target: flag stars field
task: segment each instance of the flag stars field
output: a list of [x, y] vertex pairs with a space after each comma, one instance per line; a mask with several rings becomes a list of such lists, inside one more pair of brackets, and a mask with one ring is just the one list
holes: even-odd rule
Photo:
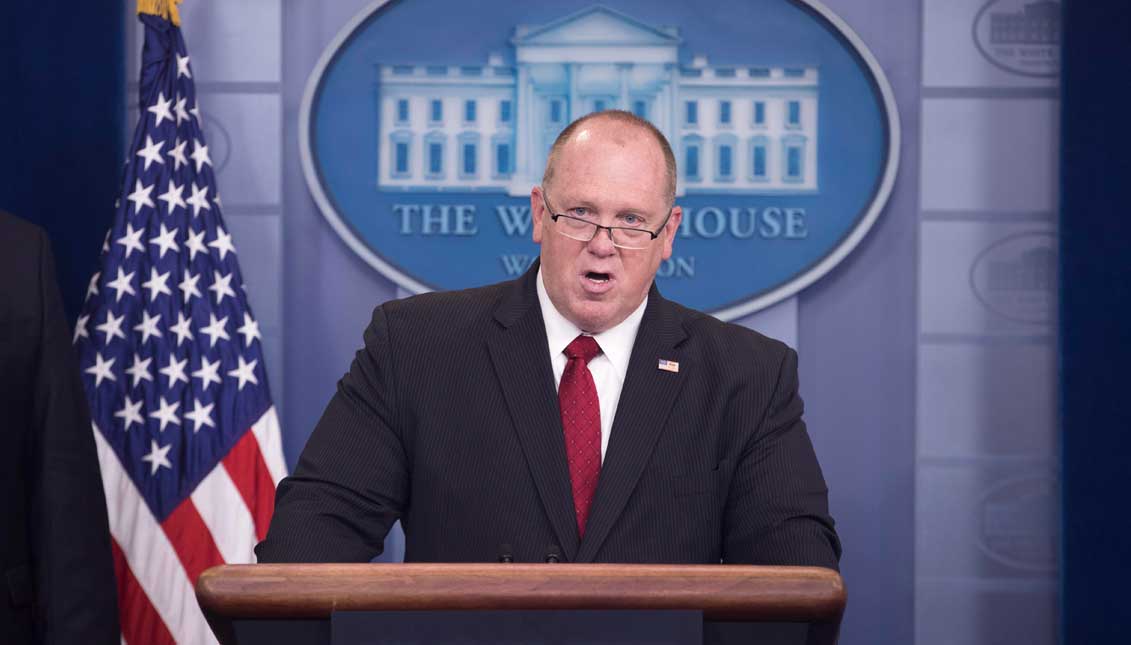
[[157, 267], [151, 267], [150, 272], [150, 278], [146, 282], [142, 283], [142, 287], [150, 291], [149, 299], [154, 301], [159, 294], [172, 295], [171, 289], [166, 285], [171, 272], [159, 273]]
[[104, 379], [111, 381], [117, 380], [112, 370], [113, 365], [116, 359], [112, 358], [105, 360], [101, 353], [96, 353], [96, 363], [85, 370], [86, 373], [91, 374], [95, 377], [95, 388], [101, 385]]
[[145, 252], [145, 247], [141, 241], [141, 236], [145, 233], [144, 229], [139, 229], [135, 230], [131, 224], [127, 222], [125, 234], [114, 242], [124, 247], [125, 258], [128, 259], [134, 251]]
[[235, 298], [235, 294], [230, 285], [232, 278], [232, 274], [223, 275], [218, 271], [214, 270], [213, 275], [213, 284], [207, 288], [214, 292], [216, 299], [216, 304], [220, 305], [225, 297], [230, 297]]
[[146, 139], [146, 145], [135, 153], [144, 160], [143, 170], [148, 170], [152, 162], [153, 163], [163, 164], [164, 162], [160, 151], [164, 145], [164, 141], [154, 142], [151, 136], [147, 134]]
[[137, 295], [131, 283], [134, 276], [134, 272], [124, 273], [120, 265], [117, 269], [117, 277], [105, 286], [115, 291], [115, 301], [120, 302], [123, 294]]
[[155, 440], [151, 440], [151, 451], [140, 459], [151, 464], [151, 469], [150, 474], [155, 475], [160, 468], [165, 468], [172, 469], [172, 465], [167, 456], [172, 444], [160, 447]]
[[166, 367], [160, 368], [158, 371], [167, 378], [167, 387], [170, 392], [180, 380], [187, 383], [188, 379], [185, 372], [185, 367], [187, 363], [187, 359], [182, 359], [178, 361], [174, 354], [170, 354]]
[[184, 276], [178, 286], [183, 296], [184, 302], [187, 305], [192, 297], [202, 298], [202, 294], [197, 287], [197, 282], [200, 277], [186, 270]]
[[136, 388], [140, 381], [153, 381], [153, 377], [150, 370], [150, 365], [153, 359], [151, 358], [143, 358], [135, 351], [133, 362], [131, 366], [124, 371], [130, 376], [132, 381], [131, 387]]
[[106, 312], [107, 319], [103, 322], [94, 328], [105, 335], [105, 344], [109, 344], [115, 337], [119, 337], [123, 339], [127, 338], [122, 330], [122, 326], [125, 316], [115, 316], [109, 308]]
[[166, 191], [157, 198], [167, 204], [167, 211], [169, 215], [173, 214], [176, 208], [185, 208], [186, 203], [183, 197], [184, 185], [179, 186], [171, 179], [168, 184]]
[[186, 248], [190, 253], [189, 259], [191, 261], [195, 259], [197, 253], [206, 253], [208, 252], [203, 242], [206, 231], [190, 231], [185, 243]]
[[134, 215], [138, 214], [142, 207], [154, 208], [155, 204], [151, 196], [153, 190], [155, 185], [144, 186], [140, 178], [135, 181], [135, 190], [127, 196], [127, 200], [133, 205], [134, 211]]
[[159, 92], [157, 101], [151, 106], [147, 108], [147, 111], [155, 115], [155, 126], [159, 127], [164, 119], [172, 121], [174, 117], [170, 111], [172, 103], [172, 99], [166, 99], [163, 92]]

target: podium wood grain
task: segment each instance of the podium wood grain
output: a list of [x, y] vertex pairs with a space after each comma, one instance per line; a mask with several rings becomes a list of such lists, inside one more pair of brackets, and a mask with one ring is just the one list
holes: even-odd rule
[[701, 610], [705, 620], [752, 622], [808, 622], [826, 632], [836, 633], [847, 598], [842, 579], [836, 571], [812, 567], [772, 567], [725, 565], [532, 564], [385, 564], [277, 564], [216, 566], [204, 572], [196, 583], [196, 594], [202, 610], [223, 642], [233, 619], [266, 618], [328, 618], [333, 611], [414, 610], [545, 610], [629, 609], [642, 610], [682, 609]]

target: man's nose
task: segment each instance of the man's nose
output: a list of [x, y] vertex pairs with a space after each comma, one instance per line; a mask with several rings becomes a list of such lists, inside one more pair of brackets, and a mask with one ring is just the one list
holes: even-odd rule
[[618, 248], [613, 244], [611, 235], [612, 231], [607, 228], [600, 228], [587, 245], [589, 252], [602, 257], [615, 254]]

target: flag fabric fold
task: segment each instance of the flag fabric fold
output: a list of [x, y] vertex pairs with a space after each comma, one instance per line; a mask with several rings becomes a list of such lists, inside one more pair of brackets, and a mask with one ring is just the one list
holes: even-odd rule
[[201, 113], [174, 0], [138, 3], [145, 34], [139, 86], [139, 120], [130, 146], [114, 220], [103, 247], [98, 272], [92, 277], [74, 337], [89, 403], [109, 512], [124, 641], [130, 643], [215, 642], [196, 602], [192, 587], [202, 570], [217, 564], [254, 562], [254, 544], [265, 536], [274, 501], [274, 488], [285, 473], [280, 433], [266, 378], [259, 326], [250, 309], [231, 236], [224, 224], [212, 161], [202, 129]]

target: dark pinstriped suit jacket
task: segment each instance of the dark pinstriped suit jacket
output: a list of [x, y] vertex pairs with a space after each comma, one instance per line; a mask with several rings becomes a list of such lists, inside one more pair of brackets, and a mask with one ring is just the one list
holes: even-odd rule
[[[802, 419], [803, 404], [797, 393], [796, 353], [781, 343], [664, 300], [653, 286], [634, 347], [583, 540], [578, 539], [556, 394], [535, 283], [537, 264], [520, 280], [472, 290], [428, 294], [386, 303], [375, 310], [364, 343], [306, 446], [294, 473], [280, 484], [269, 535], [256, 549], [260, 561], [367, 561], [380, 553], [387, 530], [399, 518], [406, 534], [406, 561], [494, 561], [506, 550], [518, 561], [542, 561], [549, 551], [559, 550], [563, 561], [610, 562], [791, 564], [837, 567], [840, 547], [827, 507], [826, 487]], [[679, 362], [678, 374], [657, 369], [658, 358]]]

